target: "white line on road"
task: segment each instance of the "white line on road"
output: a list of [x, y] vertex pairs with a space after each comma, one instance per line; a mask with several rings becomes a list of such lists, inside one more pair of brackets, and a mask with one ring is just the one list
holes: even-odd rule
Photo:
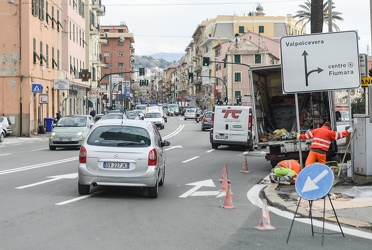
[[51, 182], [57, 180], [55, 179], [49, 179], [47, 180], [35, 183], [28, 185], [17, 187], [14, 189], [23, 189], [35, 186], [40, 185]]
[[176, 135], [181, 132], [185, 125], [180, 125], [175, 131], [170, 134], [163, 137], [163, 139], [167, 139], [172, 137]]
[[32, 152], [35, 151], [41, 151], [49, 149], [47, 148], [40, 148], [42, 149], [37, 149], [31, 150]]
[[87, 195], [82, 196], [72, 199], [62, 202], [54, 204], [56, 205], [59, 206], [61, 205], [64, 205], [77, 201], [85, 199], [90, 197], [101, 193], [105, 191], [100, 191]]
[[209, 153], [215, 150], [213, 149], [206, 151], [206, 153]]
[[0, 156], [5, 156], [13, 154], [11, 153], [8, 153], [4, 154], [0, 154]]
[[49, 162], [38, 164], [22, 167], [16, 168], [0, 171], [0, 175], [3, 175], [18, 172], [23, 171], [40, 168], [49, 166], [59, 164], [68, 162], [77, 160], [79, 158], [77, 157], [71, 157], [73, 158], [68, 158], [66, 159]]
[[[248, 191], [247, 196], [248, 200], [254, 205], [262, 208], [262, 201], [259, 197], [260, 190], [264, 188], [268, 185], [262, 184], [257, 184]], [[361, 231], [355, 229], [349, 228], [343, 226], [342, 228], [344, 233], [354, 236], [368, 239], [372, 240], [372, 233]], [[294, 214], [290, 212], [281, 210], [277, 208], [269, 206], [269, 210], [277, 215], [288, 219], [293, 220]], [[336, 225], [325, 222], [324, 225], [325, 228], [332, 231], [339, 232], [340, 228]], [[312, 224], [310, 218], [296, 218], [295, 221], [308, 224]], [[313, 219], [313, 225], [322, 228], [323, 226], [323, 221]]]
[[182, 161], [182, 163], [186, 163], [196, 159], [200, 157], [198, 156], [196, 156], [194, 157], [184, 161]]

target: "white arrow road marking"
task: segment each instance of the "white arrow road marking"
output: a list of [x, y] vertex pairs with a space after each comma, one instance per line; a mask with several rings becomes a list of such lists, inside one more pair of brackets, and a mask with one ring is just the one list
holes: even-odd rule
[[180, 145], [177, 145], [177, 146], [168, 147], [164, 150], [166, 151], [177, 148], [184, 148]]
[[222, 192], [218, 191], [198, 191], [193, 193], [189, 196], [215, 196], [220, 194]]
[[326, 175], [329, 173], [327, 172], [329, 171], [325, 170], [324, 171], [320, 173], [317, 177], [314, 178], [314, 180], [310, 180], [312, 179], [308, 176], [304, 186], [302, 190], [302, 192], [306, 192], [318, 189], [320, 188], [315, 184], [318, 182]]
[[182, 161], [182, 163], [186, 163], [196, 159], [200, 157], [199, 156], [195, 156], [197, 157], [194, 157], [184, 161]]
[[74, 179], [78, 177], [78, 173], [71, 173], [73, 174], [68, 174], [56, 176], [51, 176], [46, 178], [51, 178], [51, 179], [35, 183], [23, 186], [17, 187], [14, 189], [23, 189], [35, 186], [40, 185], [51, 182], [63, 179]]
[[196, 186], [194, 187], [180, 196], [178, 197], [182, 198], [185, 198], [191, 195], [199, 189], [204, 186], [207, 187], [216, 187], [213, 181], [214, 180], [208, 179], [210, 180], [206, 180], [192, 183], [186, 184], [187, 185]]

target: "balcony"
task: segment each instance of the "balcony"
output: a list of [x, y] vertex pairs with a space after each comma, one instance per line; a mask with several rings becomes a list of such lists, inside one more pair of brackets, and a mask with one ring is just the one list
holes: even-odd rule
[[98, 8], [97, 7], [96, 14], [97, 12], [97, 16], [105, 16], [106, 10], [105, 11], [105, 7], [106, 6], [102, 5]]

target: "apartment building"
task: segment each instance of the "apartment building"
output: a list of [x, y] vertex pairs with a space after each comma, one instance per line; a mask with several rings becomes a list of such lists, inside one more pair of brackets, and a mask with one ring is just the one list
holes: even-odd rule
[[[54, 118], [57, 112], [61, 111], [62, 115], [79, 114], [87, 114], [89, 101], [86, 94], [91, 87], [91, 76], [83, 82], [79, 73], [83, 71], [91, 72], [90, 63], [86, 61], [89, 53], [89, 37], [87, 37], [86, 26], [93, 20], [98, 26], [99, 22], [98, 11], [101, 16], [104, 12], [100, 0], [91, 0], [86, 3], [76, 0], [60, 1], [34, 0], [25, 0], [21, 1], [0, 1], [0, 29], [2, 33], [0, 40], [1, 44], [0, 83], [0, 114], [10, 117], [15, 135], [20, 136], [29, 136], [33, 133], [41, 132], [46, 118]], [[88, 17], [85, 13], [91, 13]]]

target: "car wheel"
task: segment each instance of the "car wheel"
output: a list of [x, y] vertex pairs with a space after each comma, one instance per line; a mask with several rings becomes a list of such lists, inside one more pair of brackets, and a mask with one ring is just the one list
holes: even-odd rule
[[217, 149], [218, 147], [219, 146], [215, 143], [212, 143], [212, 147], [213, 149]]
[[184, 117], [184, 120], [186, 120], [186, 117]]
[[157, 181], [154, 187], [149, 187], [148, 190], [148, 197], [151, 198], [157, 198], [158, 196], [158, 192], [159, 186]]
[[165, 177], [165, 166], [164, 169], [162, 177], [160, 181], [159, 182], [159, 186], [163, 186], [164, 185]]
[[162, 129], [164, 129], [165, 125], [162, 125]]
[[205, 128], [203, 127], [200, 129], [203, 131], [205, 131]]
[[0, 142], [3, 142], [4, 140], [4, 133], [1, 133], [0, 136]]
[[49, 149], [52, 150], [56, 150], [56, 147], [54, 146], [49, 146]]
[[78, 184], [78, 191], [80, 195], [85, 195], [89, 194], [90, 189], [90, 185], [83, 185], [79, 183]]

